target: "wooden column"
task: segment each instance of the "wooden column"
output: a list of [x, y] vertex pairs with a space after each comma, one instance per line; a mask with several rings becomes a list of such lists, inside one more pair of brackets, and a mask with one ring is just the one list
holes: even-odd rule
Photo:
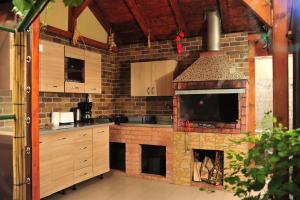
[[277, 117], [278, 121], [284, 125], [284, 126], [288, 127], [289, 123], [289, 100], [288, 96], [289, 92], [288, 77], [288, 41], [287, 37], [288, 29], [288, 0], [273, 0], [273, 14], [274, 18], [273, 23], [273, 80], [273, 113], [275, 117]]
[[31, 81], [31, 92], [32, 90], [31, 97], [31, 114], [32, 124], [31, 128], [32, 150], [32, 200], [40, 200], [40, 187], [39, 164], [39, 39], [40, 27], [39, 18], [37, 18], [32, 25], [31, 38], [32, 36], [31, 43], [32, 48], [31, 52], [32, 56]]
[[249, 41], [249, 93], [248, 91], [249, 97], [249, 116], [248, 120], [249, 120], [248, 124], [249, 124], [248, 130], [253, 134], [255, 134], [255, 130], [256, 126], [255, 121], [255, 61], [256, 49], [255, 51], [256, 45], [256, 41]]

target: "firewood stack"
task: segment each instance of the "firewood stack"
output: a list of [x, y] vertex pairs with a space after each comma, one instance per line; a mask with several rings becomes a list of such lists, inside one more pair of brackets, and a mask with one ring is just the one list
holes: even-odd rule
[[[216, 185], [222, 185], [223, 181], [223, 175], [222, 160], [223, 158], [221, 152], [217, 151], [215, 153], [215, 159], [213, 159], [207, 156], [206, 155], [202, 161], [195, 159], [194, 163], [193, 176], [193, 181], [198, 182], [205, 182]], [[196, 154], [194, 158], [198, 157]]]

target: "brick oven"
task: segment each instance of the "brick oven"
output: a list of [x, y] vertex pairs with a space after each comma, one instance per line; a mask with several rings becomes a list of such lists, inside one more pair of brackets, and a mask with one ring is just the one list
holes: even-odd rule
[[228, 57], [224, 52], [218, 51], [209, 51], [200, 54], [200, 58], [196, 61], [174, 80], [174, 84], [175, 94], [173, 100], [173, 117], [174, 139], [174, 157], [173, 180], [175, 184], [204, 186], [223, 188], [223, 178], [229, 163], [226, 157], [226, 153], [231, 150], [247, 152], [248, 148], [247, 144], [236, 145], [230, 141], [240, 139], [245, 136], [241, 132], [246, 132], [248, 128], [248, 121], [247, 117], [248, 109], [248, 82], [247, 78], [244, 74], [237, 71], [229, 61]]

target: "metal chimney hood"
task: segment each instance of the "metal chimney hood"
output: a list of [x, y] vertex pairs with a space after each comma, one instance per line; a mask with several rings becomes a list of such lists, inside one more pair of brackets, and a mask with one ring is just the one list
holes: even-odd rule
[[175, 90], [175, 95], [186, 95], [203, 94], [238, 94], [247, 92], [242, 88], [239, 89], [213, 89], [197, 90]]

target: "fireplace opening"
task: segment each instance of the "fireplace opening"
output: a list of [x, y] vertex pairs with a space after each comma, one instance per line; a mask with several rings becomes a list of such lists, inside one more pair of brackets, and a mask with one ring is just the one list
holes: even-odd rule
[[110, 142], [110, 168], [113, 169], [119, 170], [121, 171], [125, 171], [126, 169], [126, 148], [125, 143], [122, 143]]
[[194, 163], [193, 164], [193, 175], [192, 180], [195, 182], [202, 182], [214, 185], [223, 185], [224, 167], [224, 151], [208, 150], [194, 149], [193, 152]]
[[239, 111], [238, 94], [237, 93], [233, 94], [200, 94], [180, 95], [180, 118], [184, 120], [188, 120], [192, 122], [219, 122], [232, 123], [236, 123], [239, 118]]
[[142, 164], [141, 162], [142, 173], [153, 174], [155, 175], [166, 176], [166, 148], [165, 146], [147, 145], [141, 145], [142, 151]]

